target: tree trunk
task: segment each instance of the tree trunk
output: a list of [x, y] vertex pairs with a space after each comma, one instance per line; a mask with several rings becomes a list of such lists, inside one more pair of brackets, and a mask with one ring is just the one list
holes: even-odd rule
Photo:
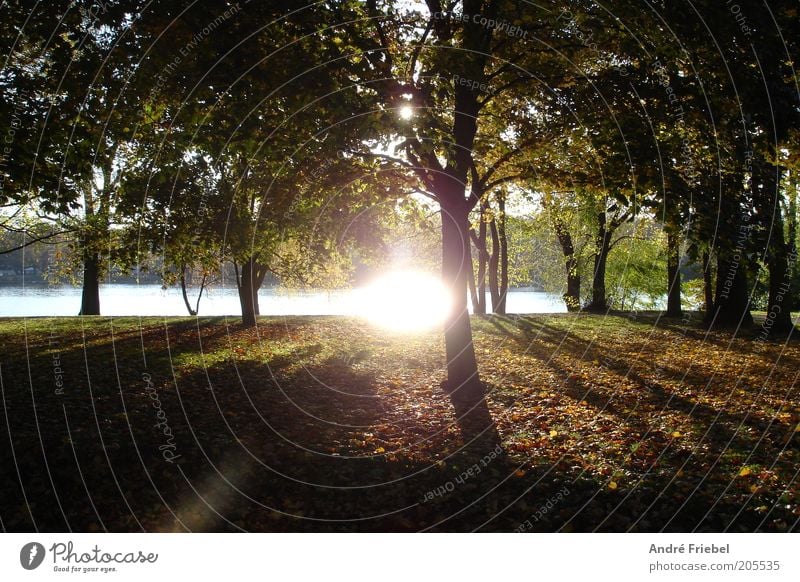
[[769, 285], [769, 294], [767, 310], [767, 318], [764, 325], [770, 334], [774, 333], [784, 335], [794, 329], [791, 317], [792, 296], [786, 245], [783, 236], [782, 221], [778, 215], [774, 224], [773, 236], [776, 240], [771, 243], [768, 259]]
[[[479, 378], [467, 305], [467, 261], [471, 261], [468, 217], [471, 207], [465, 197], [470, 168], [474, 168], [472, 154], [480, 108], [477, 91], [458, 83], [454, 88], [454, 108], [452, 138], [453, 153], [442, 172], [433, 175], [432, 186], [440, 206], [442, 222], [442, 264], [443, 282], [451, 290], [453, 306], [446, 320], [445, 345], [448, 379], [442, 386], [449, 395], [464, 440], [471, 450], [481, 452], [499, 444], [499, 436], [488, 409], [483, 385]], [[465, 22], [463, 28], [463, 45], [468, 51], [453, 70], [447, 71], [475, 80], [483, 79], [493, 30], [475, 22]], [[478, 14], [484, 11], [484, 17], [491, 18], [497, 8], [490, 2], [485, 12], [482, 0], [464, 0], [462, 7], [464, 14]], [[435, 169], [439, 162], [431, 155], [430, 167]], [[473, 183], [471, 187], [475, 191], [479, 184]]]
[[452, 291], [452, 308], [445, 322], [445, 346], [447, 365], [447, 378], [442, 387], [449, 396], [465, 441], [473, 441], [481, 448], [485, 445], [494, 446], [499, 440], [485, 400], [484, 386], [480, 380], [472, 337], [470, 318], [467, 309], [467, 291], [468, 261], [471, 261], [467, 203], [453, 198], [442, 197], [441, 206], [442, 232], [442, 271], [444, 284]]
[[84, 265], [81, 307], [79, 315], [100, 315], [99, 280], [99, 256], [95, 253], [84, 258]]
[[763, 327], [771, 334], [776, 333], [785, 334], [794, 328], [791, 317], [791, 307], [793, 302], [791, 296], [791, 281], [789, 269], [789, 253], [784, 235], [784, 225], [778, 189], [779, 182], [776, 167], [768, 165], [762, 169], [764, 190], [765, 195], [770, 198], [772, 212], [770, 217], [772, 222], [768, 227], [770, 231], [766, 261], [769, 274], [769, 291], [767, 311], [767, 318]]
[[505, 207], [505, 194], [501, 193], [498, 197], [498, 201], [499, 221], [498, 230], [500, 250], [500, 279], [499, 300], [494, 312], [498, 314], [505, 315], [506, 311], [508, 288], [508, 248]]
[[478, 239], [477, 243], [479, 255], [478, 283], [477, 284], [478, 309], [476, 313], [483, 314], [487, 314], [486, 293], [487, 252], [486, 248], [487, 238], [486, 216], [488, 209], [488, 204], [483, 201], [480, 204], [480, 217]]
[[563, 297], [569, 312], [575, 312], [580, 311], [581, 278], [577, 271], [577, 260], [573, 257], [566, 261], [567, 277], [567, 290]]
[[575, 255], [575, 250], [571, 235], [563, 221], [558, 216], [553, 216], [552, 223], [554, 229], [565, 259], [565, 268], [567, 280], [567, 289], [562, 297], [569, 312], [575, 312], [580, 310], [580, 297], [581, 279], [578, 270], [578, 261]]
[[473, 313], [478, 314], [480, 308], [477, 290], [476, 286], [474, 268], [472, 264], [470, 264], [470, 271], [468, 279], [468, 282], [470, 298], [473, 309]]
[[495, 217], [492, 218], [489, 224], [490, 228], [492, 244], [492, 250], [489, 259], [488, 272], [489, 270], [489, 286], [493, 313], [498, 313], [498, 309], [500, 301], [499, 270], [500, 252], [500, 244], [498, 231]]
[[256, 319], [260, 314], [258, 292], [266, 274], [266, 270], [254, 257], [250, 257], [242, 266], [241, 277], [238, 288], [240, 301], [242, 312], [242, 322], [245, 327], [251, 327], [256, 325]]
[[604, 312], [608, 311], [605, 280], [607, 259], [610, 248], [611, 233], [607, 228], [607, 220], [605, 211], [598, 213], [598, 230], [596, 238], [596, 248], [594, 260], [594, 267], [592, 289], [592, 300], [585, 310], [595, 312]]
[[753, 322], [750, 306], [748, 283], [744, 264], [739, 264], [738, 260], [725, 259], [718, 255], [717, 264], [717, 277], [714, 308], [710, 313], [709, 323], [715, 326], [728, 327], [751, 326]]
[[201, 281], [199, 291], [194, 310], [195, 315], [199, 313], [199, 304], [201, 300], [203, 293], [205, 289], [208, 277], [208, 274], [204, 272]]
[[668, 231], [667, 236], [667, 275], [668, 289], [667, 310], [666, 315], [670, 317], [680, 317], [682, 313], [681, 302], [681, 286], [680, 263], [680, 243], [678, 235], [674, 232]]
[[797, 203], [798, 193], [798, 182], [796, 178], [796, 169], [787, 173], [787, 185], [786, 190], [789, 201], [787, 211], [787, 243], [789, 259], [789, 275], [791, 282], [791, 304], [790, 306], [793, 311], [800, 308], [800, 274], [798, 270], [800, 266], [797, 259], [798, 211]]
[[710, 254], [707, 250], [702, 255], [703, 277], [705, 311], [707, 319], [713, 312], [714, 308], [713, 281], [712, 264]]
[[186, 279], [185, 274], [186, 266], [182, 264], [181, 269], [180, 282], [183, 300], [190, 316], [195, 316], [197, 313], [192, 307], [189, 301], [186, 285]]

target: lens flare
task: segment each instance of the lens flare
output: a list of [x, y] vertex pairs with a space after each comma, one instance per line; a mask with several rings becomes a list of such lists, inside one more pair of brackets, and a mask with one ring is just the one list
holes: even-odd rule
[[429, 274], [415, 271], [398, 271], [389, 273], [379, 278], [356, 294], [356, 310], [365, 316], [373, 324], [392, 331], [407, 333], [422, 332], [443, 324], [452, 306], [451, 294], [439, 279]]
[[414, 108], [409, 105], [404, 105], [399, 108], [399, 116], [404, 120], [410, 120], [414, 115]]

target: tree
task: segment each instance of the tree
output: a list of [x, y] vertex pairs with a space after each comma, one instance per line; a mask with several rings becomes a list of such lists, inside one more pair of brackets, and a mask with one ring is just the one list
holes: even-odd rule
[[[352, 146], [372, 138], [371, 95], [352, 84], [342, 61], [349, 49], [339, 41], [334, 27], [320, 28], [318, 23], [335, 20], [337, 7], [317, 3], [295, 11], [289, 2], [242, 6], [222, 1], [187, 5], [186, 10], [165, 12], [157, 42], [147, 67], [159, 84], [148, 96], [145, 108], [153, 114], [152, 132], [143, 143], [149, 163], [140, 167], [137, 181], [146, 193], [140, 209], [141, 219], [150, 224], [149, 236], [182, 271], [186, 263], [185, 251], [195, 244], [218, 256], [218, 264], [233, 261], [244, 326], [255, 326], [260, 310], [258, 292], [269, 272], [285, 282], [313, 285], [343, 265], [338, 243], [353, 217], [386, 193], [383, 187], [368, 189], [368, 180], [357, 180], [364, 166], [344, 153]], [[161, 55], [177, 56], [165, 62]]]
[[[26, 113], [15, 122], [29, 137], [16, 145], [5, 183], [11, 187], [4, 201], [19, 206], [28, 205], [57, 225], [61, 231], [75, 233], [71, 243], [80, 262], [75, 268], [82, 271], [83, 287], [80, 312], [83, 316], [100, 314], [99, 282], [112, 263], [128, 265], [132, 256], [118, 242], [127, 218], [117, 211], [121, 176], [131, 160], [134, 121], [139, 108], [140, 85], [130, 81], [136, 70], [142, 39], [134, 30], [134, 17], [142, 7], [140, 2], [118, 2], [98, 10], [95, 2], [77, 1], [30, 5], [15, 2], [10, 14], [17, 33], [9, 58], [11, 66], [5, 70], [2, 88], [5, 97]], [[60, 15], [58, 34], [53, 34], [53, 15]]]
[[542, 207], [555, 234], [564, 257], [564, 269], [566, 277], [566, 289], [562, 297], [569, 312], [578, 312], [581, 307], [581, 268], [578, 250], [570, 229], [571, 224], [575, 219], [574, 197], [572, 202], [556, 196], [552, 193], [545, 193], [542, 200]]

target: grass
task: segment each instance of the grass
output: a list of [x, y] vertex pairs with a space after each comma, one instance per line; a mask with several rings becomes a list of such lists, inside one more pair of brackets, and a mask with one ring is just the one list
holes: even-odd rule
[[797, 387], [800, 353], [798, 342], [757, 342], [723, 332], [706, 333], [693, 318], [667, 321], [650, 314], [635, 316], [553, 315], [473, 318], [475, 345], [491, 411], [502, 439], [504, 454], [475, 457], [463, 448], [451, 404], [439, 385], [445, 377], [442, 334], [392, 335], [351, 317], [261, 318], [256, 329], [242, 329], [237, 320], [221, 318], [53, 318], [0, 320], [3, 413], [0, 431], [0, 461], [6, 482], [0, 494], [0, 519], [6, 531], [516, 531], [789, 531], [799, 529], [800, 410]]

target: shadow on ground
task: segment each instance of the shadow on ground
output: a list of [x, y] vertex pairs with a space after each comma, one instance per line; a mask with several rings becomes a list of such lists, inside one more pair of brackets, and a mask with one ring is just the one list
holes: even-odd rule
[[[666, 337], [648, 340], [649, 327], [630, 327], [589, 337], [577, 318], [489, 317], [476, 321], [476, 342], [504, 451], [472, 451], [464, 447], [447, 397], [439, 388], [444, 368], [438, 336], [388, 339], [353, 320], [311, 319], [267, 321], [256, 330], [243, 330], [215, 319], [167, 324], [120, 324], [112, 343], [107, 322], [100, 319], [81, 335], [64, 323], [54, 343], [47, 321], [28, 330], [28, 343], [11, 344], [2, 358], [3, 415], [0, 430], [0, 462], [6, 482], [0, 494], [0, 522], [5, 531], [432, 531], [785, 531], [797, 528], [797, 418], [784, 416], [773, 392], [739, 406], [724, 393], [737, 370], [728, 369], [717, 383], [701, 360], [693, 368], [665, 361], [655, 376], [651, 366]], [[702, 340], [665, 329], [657, 331], [693, 349]], [[64, 390], [58, 391], [55, 368], [60, 368]], [[647, 365], [631, 355], [638, 349]]]

